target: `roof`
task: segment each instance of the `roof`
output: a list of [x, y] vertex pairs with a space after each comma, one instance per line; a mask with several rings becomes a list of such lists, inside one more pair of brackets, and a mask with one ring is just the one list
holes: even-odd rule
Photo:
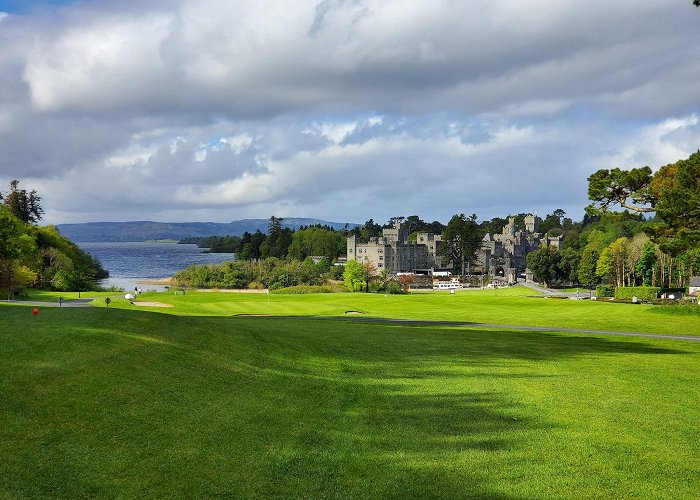
[[700, 287], [700, 276], [690, 277], [690, 282], [689, 286], [692, 287]]

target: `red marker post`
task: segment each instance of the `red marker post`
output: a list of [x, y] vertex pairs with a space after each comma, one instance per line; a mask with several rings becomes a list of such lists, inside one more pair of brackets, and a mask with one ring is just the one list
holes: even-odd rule
[[39, 312], [38, 308], [34, 308], [32, 312], [34, 316], [36, 316], [40, 313]]

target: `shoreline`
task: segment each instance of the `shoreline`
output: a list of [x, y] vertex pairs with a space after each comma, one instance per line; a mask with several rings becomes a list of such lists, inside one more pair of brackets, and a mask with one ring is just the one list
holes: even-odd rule
[[175, 283], [173, 277], [169, 277], [165, 278], [161, 278], [151, 279], [146, 278], [140, 279], [136, 279], [134, 282], [138, 284], [162, 285], [172, 285]]

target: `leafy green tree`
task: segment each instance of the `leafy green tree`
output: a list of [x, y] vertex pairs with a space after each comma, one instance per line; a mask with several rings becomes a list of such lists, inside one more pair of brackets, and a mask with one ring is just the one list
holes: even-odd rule
[[383, 229], [386, 229], [393, 228], [396, 223], [401, 223], [405, 222], [406, 218], [407, 217], [401, 216], [394, 216], [389, 219], [387, 223], [383, 226]]
[[608, 278], [610, 281], [614, 282], [617, 287], [625, 286], [627, 283], [628, 270], [627, 265], [628, 260], [627, 256], [629, 248], [629, 239], [622, 237], [614, 241], [604, 249], [599, 258], [597, 272], [599, 276]]
[[691, 248], [700, 246], [700, 150], [685, 160], [681, 160], [675, 163], [661, 168], [655, 177], [652, 189], [658, 192], [658, 200], [655, 205], [657, 217], [662, 223], [651, 227], [651, 237], [658, 243], [662, 250], [676, 257]]
[[569, 247], [563, 249], [560, 253], [561, 259], [559, 265], [559, 278], [563, 281], [573, 283], [578, 282], [578, 268], [580, 260], [580, 254], [573, 248]]
[[354, 292], [357, 290], [357, 285], [362, 283], [364, 278], [364, 269], [361, 263], [355, 260], [350, 260], [346, 263], [343, 275], [344, 283], [348, 290]]
[[562, 225], [566, 214], [564, 210], [560, 209], [556, 209], [552, 214], [548, 214], [539, 224], [539, 232], [544, 233], [548, 233], [554, 229], [562, 229]]
[[13, 180], [10, 184], [10, 191], [4, 195], [0, 194], [0, 199], [2, 199], [5, 206], [13, 215], [23, 222], [34, 224], [43, 218], [44, 211], [40, 204], [41, 198], [34, 189], [28, 193], [25, 189], [18, 189], [19, 181]]
[[506, 218], [495, 217], [490, 220], [483, 221], [480, 225], [485, 235], [486, 233], [493, 234], [497, 234], [501, 233], [508, 221]]
[[605, 247], [598, 257], [596, 264], [596, 275], [599, 281], [606, 282], [611, 279], [613, 272], [613, 265], [609, 247]]
[[80, 297], [81, 292], [88, 291], [95, 288], [94, 273], [90, 268], [84, 265], [78, 264], [71, 271], [60, 270], [56, 272], [54, 280], [55, 286], [57, 289], [67, 291], [78, 291], [78, 297]]
[[589, 197], [594, 203], [586, 209], [591, 213], [603, 213], [615, 204], [638, 213], [656, 212], [655, 224], [649, 226], [648, 231], [653, 241], [659, 245], [663, 251], [675, 256], [681, 254], [688, 249], [700, 245], [700, 150], [688, 158], [663, 167], [653, 174], [650, 167], [632, 169], [627, 171], [615, 168], [610, 170], [604, 169], [598, 171], [589, 177]]
[[251, 235], [251, 239], [249, 257], [251, 259], [257, 259], [261, 258], [261, 245], [265, 242], [266, 238], [264, 234], [258, 230], [253, 234]]
[[543, 246], [527, 254], [526, 260], [527, 267], [533, 274], [536, 281], [544, 283], [548, 287], [553, 285], [560, 273], [559, 265], [561, 260], [561, 254], [556, 248], [549, 246]]
[[382, 269], [379, 273], [377, 277], [379, 282], [379, 291], [383, 291], [387, 290], [387, 288], [391, 280], [391, 278], [390, 274], [386, 269]]
[[338, 256], [345, 253], [346, 249], [346, 241], [340, 232], [318, 227], [310, 227], [293, 232], [292, 240], [288, 250], [288, 257], [296, 259], [302, 260], [310, 256], [324, 256], [330, 261], [336, 260]]
[[421, 219], [418, 215], [413, 215], [406, 217], [405, 222], [407, 225], [409, 233], [416, 232], [420, 232], [425, 231], [428, 226], [426, 222]]
[[362, 242], [368, 242], [370, 238], [375, 237], [382, 237], [382, 225], [375, 223], [373, 219], [370, 219], [360, 226], [356, 226], [350, 233], [353, 234]]
[[484, 233], [484, 231], [476, 221], [477, 219], [476, 213], [467, 218], [463, 213], [452, 217], [442, 234], [443, 245], [441, 247], [441, 252], [443, 257], [452, 262], [455, 269], [459, 274], [463, 274], [469, 270], [469, 265], [475, 262], [477, 253], [480, 248]]
[[26, 283], [19, 278], [27, 275], [26, 269], [32, 272], [23, 262], [28, 254], [34, 254], [36, 250], [35, 242], [26, 232], [26, 226], [6, 208], [0, 206], [0, 290], [9, 294], [13, 294], [21, 290]]
[[588, 196], [595, 203], [587, 208], [591, 212], [604, 212], [612, 206], [617, 204], [624, 208], [638, 212], [653, 212], [654, 208], [642, 205], [655, 203], [656, 197], [650, 190], [650, 184], [652, 180], [652, 171], [650, 167], [646, 166], [625, 171], [618, 168], [608, 169], [600, 169], [588, 178], [589, 185]]
[[678, 261], [684, 266], [684, 286], [688, 286], [689, 278], [700, 274], [700, 246], [687, 251], [678, 258]]
[[20, 256], [22, 246], [20, 238], [24, 233], [21, 221], [7, 210], [0, 207], [0, 259], [14, 259]]
[[590, 290], [598, 284], [598, 277], [596, 271], [597, 263], [599, 255], [593, 248], [588, 248], [583, 250], [578, 267], [578, 280], [580, 284]]
[[38, 277], [39, 283], [42, 288], [51, 288], [56, 273], [60, 270], [68, 272], [73, 269], [73, 263], [69, 257], [59, 249], [53, 247], [50, 247], [39, 250], [39, 257], [40, 263], [38, 271]]
[[654, 268], [657, 260], [656, 251], [656, 247], [651, 241], [647, 241], [643, 246], [641, 255], [636, 263], [635, 268], [637, 275], [641, 277], [645, 286], [651, 286]]
[[364, 275], [365, 288], [365, 292], [368, 293], [371, 281], [373, 281], [377, 276], [377, 268], [373, 262], [369, 260], [362, 263]]

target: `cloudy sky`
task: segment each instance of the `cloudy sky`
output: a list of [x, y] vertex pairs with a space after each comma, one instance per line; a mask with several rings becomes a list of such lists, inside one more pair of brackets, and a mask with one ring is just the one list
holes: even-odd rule
[[56, 1], [0, 1], [0, 192], [14, 179], [43, 196], [46, 223], [135, 220], [180, 221], [221, 221], [275, 215], [358, 222], [414, 214], [446, 222], [453, 213], [476, 213], [481, 219], [534, 210], [543, 215], [559, 207], [578, 220], [587, 202], [587, 177], [599, 168], [658, 166], [683, 158], [700, 148], [700, 10], [689, 0], [325, 0], [94, 0]]

